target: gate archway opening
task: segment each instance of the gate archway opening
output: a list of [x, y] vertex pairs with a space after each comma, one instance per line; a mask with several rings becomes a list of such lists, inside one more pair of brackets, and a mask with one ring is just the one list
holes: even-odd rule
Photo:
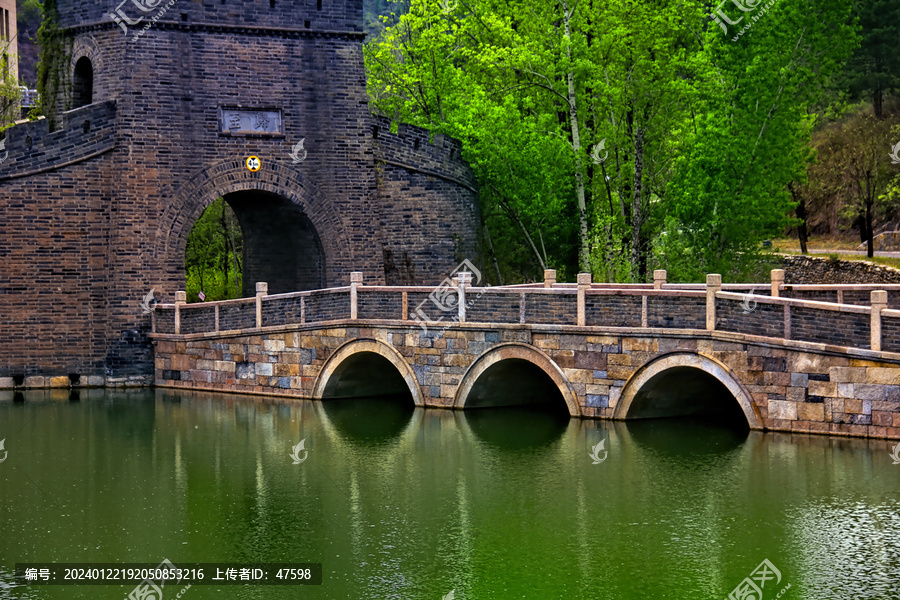
[[273, 294], [325, 288], [325, 259], [321, 241], [313, 224], [300, 207], [278, 194], [257, 190], [246, 190], [226, 194], [224, 198], [239, 220], [243, 234], [243, 296], [248, 297], [255, 295], [256, 282], [268, 282], [268, 294]]
[[185, 247], [185, 267], [188, 301], [196, 301], [203, 290], [206, 299], [213, 300], [255, 296], [257, 282], [267, 282], [269, 294], [285, 293], [325, 287], [325, 261], [321, 240], [311, 221], [299, 206], [277, 194], [255, 189], [229, 193], [211, 203], [193, 225]]

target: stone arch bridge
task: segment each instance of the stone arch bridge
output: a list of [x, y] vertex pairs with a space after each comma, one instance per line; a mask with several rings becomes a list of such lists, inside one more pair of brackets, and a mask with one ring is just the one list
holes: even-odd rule
[[548, 270], [544, 284], [480, 288], [471, 286], [470, 273], [463, 272], [437, 288], [363, 285], [361, 273], [352, 273], [350, 286], [268, 296], [264, 282], [252, 298], [187, 305], [181, 292], [175, 304], [158, 305], [152, 317], [156, 386], [293, 396], [319, 399], [398, 393], [407, 394], [416, 406], [464, 409], [551, 401], [574, 417], [624, 419], [715, 413], [744, 420], [749, 428], [900, 439], [900, 286], [783, 285], [783, 271], [773, 271], [771, 286], [722, 285], [720, 275], [709, 275], [706, 285], [667, 285], [664, 271], [656, 271], [654, 285], [591, 284], [589, 275], [579, 275], [578, 285], [555, 283], [555, 273]]

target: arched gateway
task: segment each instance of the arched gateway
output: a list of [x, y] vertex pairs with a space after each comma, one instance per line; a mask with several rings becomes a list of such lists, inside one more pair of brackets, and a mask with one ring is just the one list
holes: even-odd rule
[[7, 159], [0, 165], [0, 240], [4, 261], [0, 312], [7, 321], [0, 331], [0, 377], [95, 377], [94, 381], [150, 382], [153, 367], [147, 335], [151, 317], [140, 305], [151, 288], [159, 302], [172, 302], [175, 292], [185, 288], [184, 249], [191, 227], [210, 203], [223, 196], [239, 218], [244, 235], [244, 293], [252, 295], [256, 281], [267, 281], [270, 294], [348, 284], [351, 271], [364, 271], [367, 281], [394, 284], [437, 284], [465, 257], [474, 261], [479, 214], [471, 170], [460, 160], [460, 142], [405, 125], [393, 134], [387, 121], [369, 115], [362, 50], [364, 36], [362, 0], [326, 0], [316, 3], [243, 1], [161, 3], [155, 7], [98, 0], [60, 0], [54, 3], [62, 52], [50, 57], [48, 81], [59, 84], [44, 95], [48, 119], [17, 124], [6, 132]]

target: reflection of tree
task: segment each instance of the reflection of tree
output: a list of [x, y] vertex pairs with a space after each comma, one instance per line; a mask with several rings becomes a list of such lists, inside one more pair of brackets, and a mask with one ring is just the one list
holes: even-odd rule
[[208, 300], [219, 300], [240, 297], [242, 286], [242, 266], [240, 256], [243, 249], [242, 233], [238, 219], [232, 209], [222, 198], [218, 198], [204, 212], [195, 224], [189, 236], [185, 252], [185, 266], [188, 301], [197, 301], [202, 290]]

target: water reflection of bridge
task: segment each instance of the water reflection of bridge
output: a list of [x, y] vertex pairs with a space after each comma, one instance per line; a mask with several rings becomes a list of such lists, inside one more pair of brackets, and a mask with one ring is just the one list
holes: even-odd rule
[[306, 397], [313, 399], [401, 394], [418, 407], [471, 408], [521, 404], [554, 404], [572, 416], [614, 419], [650, 418], [700, 414], [735, 418], [753, 428], [900, 439], [900, 286], [784, 285], [782, 271], [775, 270], [769, 286], [722, 285], [720, 275], [708, 275], [706, 286], [665, 284], [665, 271], [656, 271], [654, 285], [591, 284], [589, 275], [581, 274], [577, 285], [556, 283], [550, 271], [544, 284], [482, 288], [471, 286], [468, 272], [438, 288], [364, 286], [361, 273], [353, 274], [351, 286], [268, 296], [265, 283], [258, 284], [256, 298], [187, 305], [181, 292], [173, 304], [157, 306], [152, 322], [158, 386]]

